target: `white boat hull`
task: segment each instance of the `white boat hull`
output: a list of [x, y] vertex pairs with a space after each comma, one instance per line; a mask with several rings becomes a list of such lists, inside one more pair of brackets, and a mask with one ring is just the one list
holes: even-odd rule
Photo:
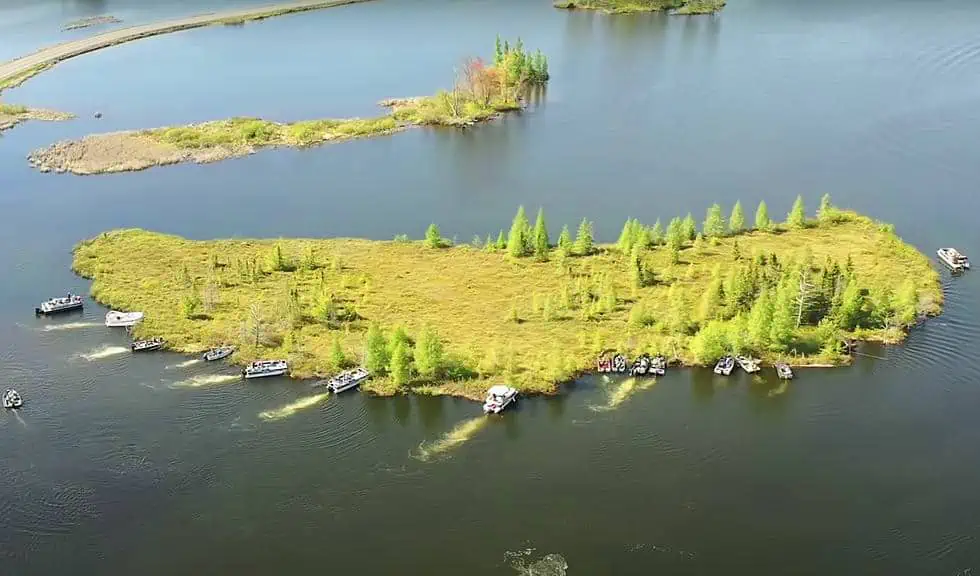
[[286, 374], [287, 369], [278, 369], [271, 371], [256, 372], [250, 373], [246, 372], [244, 375], [244, 379], [253, 379], [267, 377], [281, 376]]
[[358, 380], [354, 380], [338, 385], [330, 385], [329, 388], [333, 393], [341, 393], [356, 387], [364, 380], [360, 379]]
[[140, 322], [144, 316], [142, 312], [122, 313], [124, 312], [110, 312], [106, 314], [105, 325], [108, 327], [131, 327]]

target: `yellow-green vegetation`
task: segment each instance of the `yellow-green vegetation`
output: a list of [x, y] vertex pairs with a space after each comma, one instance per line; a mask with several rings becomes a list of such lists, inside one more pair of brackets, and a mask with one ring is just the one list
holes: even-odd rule
[[207, 122], [190, 126], [163, 128], [144, 131], [143, 134], [151, 137], [160, 142], [183, 148], [196, 149], [245, 146], [255, 148], [274, 146], [308, 146], [327, 141], [390, 133], [398, 129], [398, 125], [393, 118], [386, 116], [372, 119], [316, 120], [285, 124], [254, 118], [237, 118]]
[[610, 13], [625, 13], [669, 11], [673, 14], [707, 14], [720, 11], [726, 4], [726, 0], [558, 0], [553, 3], [555, 7], [565, 9], [584, 9], [595, 10]]
[[29, 109], [25, 106], [19, 105], [15, 105], [0, 103], [0, 115], [16, 115], [28, 113]]
[[574, 239], [565, 227], [554, 244], [541, 211], [533, 227], [521, 208], [509, 234], [454, 247], [431, 225], [424, 241], [337, 239], [226, 240], [198, 241], [137, 229], [111, 231], [75, 246], [73, 270], [93, 280], [92, 295], [114, 309], [145, 311], [145, 321], [136, 328], [137, 336], [161, 336], [172, 349], [194, 353], [219, 344], [237, 344], [236, 361], [288, 357], [293, 376], [325, 375], [356, 363], [366, 365], [374, 375], [364, 388], [383, 395], [403, 391], [480, 397], [489, 384], [506, 380], [524, 392], [550, 393], [575, 374], [593, 368], [597, 354], [610, 349], [629, 354], [662, 354], [686, 364], [708, 364], [726, 352], [753, 353], [767, 360], [788, 359], [796, 363], [842, 363], [839, 343], [847, 337], [895, 341], [922, 316], [939, 313], [942, 300], [938, 277], [927, 258], [905, 243], [888, 226], [834, 207], [826, 197], [815, 220], [806, 220], [801, 199], [783, 225], [773, 225], [763, 203], [756, 212], [756, 227], [748, 230], [739, 204], [727, 218], [713, 205], [699, 233], [692, 217], [673, 219], [666, 230], [629, 220], [616, 245], [593, 245], [591, 222], [583, 220]]

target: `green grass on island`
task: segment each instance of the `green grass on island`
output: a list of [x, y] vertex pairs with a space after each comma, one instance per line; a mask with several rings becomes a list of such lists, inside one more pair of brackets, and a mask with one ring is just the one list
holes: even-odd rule
[[726, 217], [717, 204], [710, 209], [700, 232], [691, 215], [648, 226], [629, 219], [616, 245], [593, 245], [591, 221], [582, 220], [574, 237], [565, 226], [555, 242], [542, 213], [532, 226], [521, 208], [508, 233], [501, 231], [454, 246], [431, 225], [424, 240], [296, 239], [193, 241], [140, 229], [114, 230], [75, 246], [73, 269], [93, 281], [92, 297], [115, 309], [145, 311], [136, 337], [162, 336], [171, 349], [193, 353], [224, 343], [239, 346], [233, 361], [286, 357], [294, 377], [326, 376], [346, 366], [363, 363], [376, 375], [364, 387], [380, 395], [408, 391], [480, 398], [489, 384], [507, 381], [527, 393], [551, 393], [576, 374], [594, 368], [597, 355], [604, 351], [663, 354], [685, 364], [708, 364], [727, 352], [750, 353], [769, 361], [783, 358], [795, 364], [846, 364], [839, 345], [846, 338], [896, 342], [922, 317], [940, 313], [942, 298], [938, 275], [927, 258], [896, 236], [892, 227], [832, 206], [825, 197], [817, 219], [805, 220], [801, 199], [784, 225], [771, 224], [764, 203], [757, 212], [756, 229], [747, 229], [740, 204]]
[[555, 7], [563, 9], [580, 9], [595, 10], [610, 13], [627, 13], [668, 11], [673, 14], [682, 15], [707, 14], [718, 12], [723, 9], [726, 4], [726, 0], [558, 0], [553, 3]]

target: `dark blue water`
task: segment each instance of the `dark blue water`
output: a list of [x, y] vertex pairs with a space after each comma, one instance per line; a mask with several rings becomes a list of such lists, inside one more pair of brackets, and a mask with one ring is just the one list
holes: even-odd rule
[[[553, 10], [547, 1], [379, 2], [275, 19], [241, 28], [216, 27], [142, 40], [68, 61], [3, 96], [6, 100], [76, 112], [73, 123], [22, 125], [0, 138], [0, 355], [0, 379], [14, 383], [30, 402], [19, 416], [0, 414], [0, 551], [7, 574], [122, 574], [306, 572], [316, 569], [366, 573], [507, 574], [516, 552], [561, 553], [575, 574], [967, 574], [980, 568], [978, 439], [980, 310], [977, 276], [945, 277], [946, 313], [917, 330], [904, 346], [883, 349], [849, 369], [804, 372], [784, 390], [776, 382], [722, 381], [702, 372], [676, 372], [612, 410], [594, 410], [618, 384], [585, 379], [558, 399], [532, 399], [431, 462], [417, 459], [420, 449], [479, 413], [478, 405], [456, 399], [340, 397], [270, 423], [257, 415], [309, 395], [301, 383], [269, 382], [257, 386], [214, 382], [214, 366], [177, 366], [185, 357], [110, 353], [127, 338], [98, 326], [104, 311], [92, 304], [81, 317], [36, 321], [29, 312], [39, 300], [67, 289], [88, 290], [69, 270], [72, 244], [108, 228], [138, 226], [199, 238], [234, 236], [419, 236], [431, 221], [461, 241], [506, 227], [517, 205], [544, 206], [552, 225], [592, 218], [601, 240], [612, 241], [627, 216], [651, 221], [741, 199], [747, 207], [764, 198], [777, 216], [801, 193], [812, 205], [827, 191], [837, 203], [895, 223], [900, 234], [929, 254], [944, 244], [979, 255], [976, 137], [980, 124], [980, 7], [966, 0], [883, 2], [738, 0], [716, 18], [616, 17]], [[471, 55], [489, 55], [497, 32], [548, 53], [552, 75], [545, 100], [520, 115], [466, 132], [422, 131], [307, 150], [275, 150], [213, 165], [184, 165], [101, 178], [34, 173], [24, 158], [32, 148], [94, 132], [163, 126], [246, 114], [281, 120], [375, 115], [381, 98], [427, 94], [451, 84], [452, 67]], [[106, 2], [0, 5], [0, 59], [68, 38], [60, 26], [79, 17], [109, 12], [131, 24], [215, 9], [221, 5]], [[96, 323], [48, 331], [50, 323]]]

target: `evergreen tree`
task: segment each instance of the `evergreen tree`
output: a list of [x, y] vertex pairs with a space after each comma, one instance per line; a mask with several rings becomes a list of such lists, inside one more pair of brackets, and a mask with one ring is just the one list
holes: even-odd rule
[[619, 238], [617, 242], [617, 248], [624, 254], [629, 254], [632, 249], [632, 245], [634, 237], [634, 220], [628, 218], [625, 222]]
[[533, 232], [534, 240], [534, 249], [535, 255], [538, 259], [543, 260], [547, 259], [548, 254], [550, 247], [550, 241], [544, 215], [543, 208], [539, 208]]
[[593, 250], [593, 227], [591, 222], [584, 218], [583, 219], [578, 229], [577, 236], [575, 242], [575, 252], [580, 255], [589, 255]]
[[798, 195], [791, 210], [787, 216], [787, 225], [791, 228], [804, 228], [806, 224], [805, 206], [801, 195]]
[[729, 332], [728, 328], [724, 322], [713, 319], [701, 328], [691, 341], [690, 350], [698, 362], [707, 363], [715, 361], [726, 354], [730, 348], [728, 340]]
[[745, 219], [742, 207], [740, 201], [736, 201], [729, 220], [729, 231], [733, 234], [737, 234], [743, 231], [745, 224]]
[[331, 365], [334, 369], [339, 370], [343, 369], [347, 364], [347, 359], [341, 343], [340, 334], [334, 334], [331, 345], [330, 356]]
[[431, 223], [425, 233], [425, 239], [424, 241], [426, 246], [432, 248], [439, 248], [442, 244], [442, 239], [440, 231], [438, 227], [435, 223]]
[[387, 350], [390, 358], [393, 353], [395, 347], [400, 343], [405, 344], [408, 351], [411, 352], [412, 343], [404, 327], [398, 325], [388, 338], [387, 346]]
[[708, 209], [703, 226], [704, 234], [708, 237], [720, 237], [724, 235], [726, 230], [725, 220], [719, 204], [715, 203]]
[[819, 222], [824, 223], [830, 222], [833, 218], [834, 214], [834, 208], [831, 201], [831, 197], [829, 193], [825, 193], [821, 198], [820, 204], [817, 211], [817, 218]]
[[507, 242], [504, 231], [501, 229], [498, 234], [496, 242], [496, 250], [503, 250], [507, 248]]
[[658, 218], [655, 223], [653, 227], [649, 231], [651, 245], [656, 245], [660, 244], [663, 240], [663, 230], [660, 219]]
[[484, 252], [495, 252], [497, 248], [491, 234], [488, 234], [484, 243]]
[[645, 279], [645, 273], [643, 261], [641, 255], [642, 246], [638, 243], [632, 247], [630, 258], [630, 265], [631, 281], [634, 288], [640, 288], [644, 285]]
[[407, 384], [410, 379], [411, 373], [411, 356], [407, 345], [402, 341], [398, 341], [391, 354], [389, 368], [393, 381], [398, 387]]
[[679, 249], [678, 245], [674, 243], [670, 243], [668, 246], [669, 256], [669, 264], [678, 264], [680, 260], [679, 257]]
[[729, 316], [733, 316], [746, 311], [751, 304], [752, 296], [752, 287], [748, 275], [748, 269], [744, 266], [737, 266], [729, 269], [724, 285], [725, 298]]
[[863, 319], [863, 313], [865, 306], [865, 296], [852, 277], [847, 283], [840, 297], [840, 303], [836, 315], [836, 323], [839, 328], [846, 330], [853, 330], [861, 324]]
[[768, 214], [768, 210], [765, 201], [761, 201], [758, 206], [755, 218], [755, 228], [762, 231], [768, 231], [771, 227], [771, 221]]
[[761, 351], [765, 349], [769, 346], [769, 340], [772, 327], [774, 308], [773, 302], [768, 289], [764, 288], [750, 310], [747, 329], [749, 341], [756, 350]]
[[684, 241], [693, 241], [698, 233], [696, 224], [691, 213], [689, 211], [681, 223], [681, 234]]
[[499, 34], [498, 34], [496, 38], [495, 44], [494, 59], [494, 65], [499, 66], [503, 60], [504, 56], [504, 52], [503, 48]]
[[289, 268], [287, 260], [283, 252], [281, 244], [277, 242], [267, 257], [267, 263], [270, 271], [284, 271]]
[[563, 226], [557, 244], [559, 250], [566, 256], [570, 254], [572, 250], [572, 243], [569, 230], [567, 224]]
[[528, 255], [528, 249], [529, 243], [528, 232], [530, 225], [525, 213], [523, 206], [520, 206], [512, 224], [508, 238], [507, 245], [508, 254], [513, 257], [522, 257]]
[[743, 314], [739, 313], [736, 317], [727, 323], [727, 327], [728, 331], [727, 338], [729, 349], [733, 354], [741, 354], [750, 348], [750, 343], [748, 335], [748, 322], [747, 317]]
[[792, 340], [794, 328], [796, 324], [796, 309], [794, 283], [792, 278], [787, 275], [781, 281], [777, 290], [769, 336], [771, 348], [782, 351], [787, 349]]
[[695, 238], [693, 245], [693, 248], [696, 254], [702, 255], [704, 251], [704, 242], [703, 237], [699, 232]]
[[443, 361], [443, 347], [441, 342], [435, 332], [430, 327], [424, 327], [420, 334], [415, 349], [415, 363], [418, 373], [425, 378], [432, 378], [436, 377]]
[[371, 372], [377, 374], [383, 374], [387, 371], [389, 360], [388, 350], [384, 335], [380, 328], [377, 324], [372, 323], [368, 330], [366, 337], [365, 367]]
[[666, 235], [666, 242], [669, 247], [675, 247], [678, 249], [683, 245], [684, 239], [684, 234], [682, 222], [680, 218], [675, 217], [670, 222], [667, 228]]

